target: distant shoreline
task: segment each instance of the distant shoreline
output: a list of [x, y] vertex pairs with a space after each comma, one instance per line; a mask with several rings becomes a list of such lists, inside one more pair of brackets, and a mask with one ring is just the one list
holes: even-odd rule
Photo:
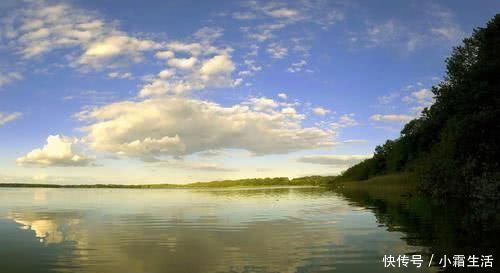
[[186, 184], [146, 184], [142, 185], [138, 184], [129, 185], [119, 184], [83, 184], [75, 185], [53, 184], [42, 184], [20, 183], [0, 183], [0, 188], [66, 188], [87, 189], [94, 188], [117, 189], [174, 189], [197, 188], [219, 188], [242, 187], [272, 187], [307, 186], [322, 186], [331, 183], [335, 178], [335, 176], [309, 176], [307, 177], [303, 177], [290, 179], [286, 177], [268, 178], [243, 179], [237, 180], [229, 180], [205, 182], [197, 182]]

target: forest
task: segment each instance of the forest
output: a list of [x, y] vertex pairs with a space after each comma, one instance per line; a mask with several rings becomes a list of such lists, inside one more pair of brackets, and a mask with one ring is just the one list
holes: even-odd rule
[[346, 170], [338, 179], [343, 181], [354, 180], [364, 180], [376, 176], [406, 172], [415, 176], [422, 191], [432, 196], [441, 198], [478, 199], [498, 200], [500, 185], [500, 95], [500, 14], [496, 14], [484, 27], [475, 29], [471, 37], [465, 38], [460, 46], [455, 47], [446, 62], [446, 74], [441, 82], [432, 88], [435, 103], [423, 110], [420, 116], [407, 123], [400, 133], [400, 137], [394, 140], [388, 140], [382, 145], [376, 147], [374, 156]]

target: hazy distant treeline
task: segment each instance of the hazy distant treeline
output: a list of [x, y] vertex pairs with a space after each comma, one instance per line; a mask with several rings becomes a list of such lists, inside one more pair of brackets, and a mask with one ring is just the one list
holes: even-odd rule
[[146, 189], [157, 188], [195, 188], [218, 187], [232, 187], [265, 186], [305, 186], [309, 185], [316, 186], [325, 185], [330, 183], [336, 178], [333, 176], [309, 176], [290, 179], [286, 177], [268, 178], [254, 178], [250, 179], [228, 180], [205, 182], [199, 182], [182, 185], [178, 184], [157, 184], [135, 185], [107, 184], [79, 185], [68, 185], [46, 184], [11, 183], [6, 183], [0, 184], [0, 187], [31, 187], [54, 188], [136, 188], [140, 189], [142, 188]]

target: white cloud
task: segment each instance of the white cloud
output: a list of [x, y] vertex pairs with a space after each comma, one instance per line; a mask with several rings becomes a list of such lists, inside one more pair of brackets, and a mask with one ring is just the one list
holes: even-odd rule
[[371, 155], [306, 155], [297, 159], [298, 162], [314, 164], [330, 165], [334, 165], [351, 166], [371, 157]]
[[18, 72], [9, 72], [1, 71], [0, 69], [0, 88], [13, 82], [23, 79], [23, 75]]
[[176, 52], [187, 53], [191, 55], [196, 56], [200, 54], [204, 51], [203, 45], [199, 43], [185, 43], [177, 41], [176, 42], [172, 42], [168, 44], [167, 45], [168, 48]]
[[273, 17], [280, 18], [293, 18], [299, 15], [299, 12], [296, 10], [291, 9], [287, 8], [278, 8], [280, 9], [275, 9], [268, 12], [269, 15]]
[[284, 100], [288, 100], [286, 99], [288, 98], [286, 93], [278, 93], [278, 97]]
[[295, 108], [291, 107], [287, 106], [289, 107], [286, 107], [282, 108], [281, 113], [285, 115], [286, 116], [288, 116], [298, 120], [306, 118], [304, 117], [306, 116], [302, 114], [298, 114]]
[[370, 117], [370, 119], [375, 121], [394, 122], [407, 122], [413, 119], [415, 117], [407, 115], [389, 114], [385, 115], [379, 114], [375, 114]]
[[358, 123], [355, 119], [355, 114], [353, 113], [349, 113], [351, 114], [345, 114], [340, 117], [337, 122], [332, 123], [331, 126], [334, 129], [349, 127], [357, 126], [358, 124]]
[[233, 84], [233, 88], [234, 87], [241, 85], [243, 83], [243, 79], [242, 78], [238, 78], [234, 80], [232, 86]]
[[115, 35], [103, 38], [86, 45], [86, 49], [77, 61], [77, 64], [88, 65], [94, 68], [101, 68], [104, 62], [118, 56], [125, 56], [134, 62], [138, 62], [142, 61], [142, 52], [161, 48], [161, 45], [150, 40], [142, 40], [128, 36], [125, 34], [120, 35]]
[[426, 104], [432, 101], [434, 96], [434, 95], [429, 89], [425, 89], [425, 88], [418, 91], [412, 93], [412, 95], [420, 102], [418, 103]]
[[179, 93], [187, 90], [185, 89], [187, 88], [183, 88], [184, 84], [181, 82], [176, 86], [171, 84], [167, 81], [161, 78], [159, 79], [155, 79], [150, 80], [152, 81], [144, 85], [140, 91], [139, 96], [142, 97], [150, 96], [161, 95], [165, 94], [169, 92], [174, 93]]
[[293, 73], [302, 71], [305, 65], [307, 65], [307, 61], [303, 60], [296, 62], [291, 64], [291, 66], [286, 70], [289, 72]]
[[[222, 53], [214, 56], [207, 56], [199, 55], [200, 61], [197, 57], [181, 58], [172, 58], [167, 61], [169, 68], [160, 72], [157, 76], [153, 76], [147, 79], [148, 83], [144, 85], [139, 94], [140, 97], [155, 96], [167, 94], [179, 94], [211, 87], [219, 88], [236, 86], [242, 83], [242, 79], [232, 80], [232, 73], [235, 69], [235, 65], [232, 60], [230, 55], [226, 52], [230, 50], [217, 49], [213, 50]], [[181, 70], [181, 73], [176, 73], [176, 70]], [[204, 46], [211, 47], [209, 44]]]
[[434, 94], [429, 89], [423, 88], [421, 89], [413, 92], [409, 95], [402, 98], [402, 101], [406, 103], [414, 105], [412, 108], [412, 112], [415, 114], [419, 114], [424, 108], [429, 106], [433, 104], [434, 102]]
[[87, 104], [96, 105], [100, 105], [108, 103], [111, 101], [116, 100], [116, 93], [108, 91], [96, 90], [83, 90], [63, 97], [62, 99], [65, 100], [77, 100], [84, 104], [89, 105]]
[[116, 72], [112, 72], [108, 73], [108, 77], [112, 79], [133, 79], [133, 75], [129, 72], [120, 72], [114, 71]]
[[336, 7], [328, 1], [293, 1], [288, 3], [272, 1], [248, 1], [244, 4], [250, 11], [233, 13], [233, 18], [240, 20], [248, 20], [265, 18], [288, 24], [291, 24], [301, 22], [308, 22], [317, 24], [325, 28], [327, 28], [336, 22], [343, 20], [344, 16], [339, 7]]
[[419, 16], [417, 20], [412, 22], [390, 19], [380, 22], [369, 22], [364, 32], [354, 33], [350, 42], [357, 43], [361, 42], [365, 47], [375, 47], [388, 46], [403, 49], [408, 52], [410, 52], [420, 47], [429, 46], [444, 46], [448, 47], [451, 44], [455, 44], [461, 40], [465, 35], [465, 33], [455, 19], [455, 17], [451, 11], [436, 4], [431, 4], [424, 8], [425, 12]]
[[347, 139], [349, 140], [345, 140], [340, 143], [344, 144], [363, 144], [368, 143], [368, 141], [363, 139]]
[[112, 104], [79, 114], [79, 118], [90, 123], [82, 130], [88, 134], [86, 139], [95, 150], [120, 154], [134, 157], [145, 158], [166, 155], [180, 156], [209, 150], [232, 149], [243, 149], [259, 155], [285, 153], [301, 150], [333, 146], [333, 131], [325, 130], [314, 127], [302, 127], [297, 114], [287, 110], [282, 113], [277, 111], [267, 112], [252, 110], [248, 106], [240, 104], [229, 107], [224, 107], [217, 104], [205, 101], [180, 97], [161, 97], [138, 102], [126, 101]]
[[22, 115], [22, 114], [18, 112], [10, 113], [4, 113], [0, 112], [0, 126], [1, 126], [7, 123], [15, 120], [21, 117]]
[[[307, 44], [312, 40], [308, 38], [314, 25], [327, 29], [336, 22], [343, 20], [342, 6], [328, 1], [293, 1], [289, 2], [275, 1], [243, 1], [242, 6], [246, 9], [243, 11], [232, 13], [234, 19], [252, 21], [253, 24], [250, 24], [240, 27], [241, 31], [245, 34], [249, 41], [247, 56], [257, 56], [260, 43], [267, 42], [267, 53], [274, 59], [281, 59], [288, 55], [290, 50], [300, 54], [305, 58], [309, 55], [309, 49], [311, 46]], [[293, 36], [288, 35], [279, 37], [280, 32], [285, 32], [288, 27], [297, 24], [307, 25], [308, 27], [298, 32], [294, 31]], [[297, 72], [304, 69], [300, 67], [291, 66], [288, 70], [292, 72]]]
[[220, 27], [203, 27], [201, 28], [195, 32], [194, 37], [195, 37], [200, 40], [202, 44], [209, 44], [211, 43], [223, 35], [224, 29]]
[[200, 69], [200, 73], [205, 77], [211, 77], [212, 75], [223, 74], [230, 74], [234, 71], [235, 67], [235, 66], [230, 57], [226, 55], [218, 55], [204, 62]]
[[175, 53], [169, 50], [167, 51], [160, 51], [156, 53], [155, 52], [155, 57], [159, 59], [166, 59], [164, 60], [172, 58], [175, 56]]
[[288, 49], [285, 47], [284, 47], [277, 43], [272, 43], [268, 45], [267, 52], [270, 54], [271, 58], [277, 59], [281, 59], [285, 57], [288, 53]]
[[462, 38], [464, 34], [462, 30], [456, 26], [441, 26], [443, 27], [439, 27], [431, 28], [431, 32], [436, 35], [441, 37], [447, 40], [453, 41], [458, 40], [461, 36]]
[[234, 12], [232, 15], [233, 18], [239, 20], [248, 20], [255, 19], [256, 17], [256, 15], [250, 12]]
[[175, 73], [173, 70], [166, 69], [164, 70], [163, 70], [158, 73], [158, 77], [162, 79], [164, 79], [172, 77]]
[[392, 102], [397, 98], [401, 96], [400, 95], [399, 93], [392, 93], [390, 94], [378, 97], [378, 100], [380, 104], [388, 104]]
[[247, 67], [247, 70], [242, 70], [238, 72], [238, 75], [242, 77], [252, 76], [253, 75], [257, 72], [263, 69], [261, 68], [263, 67], [256, 65], [256, 64], [254, 60], [248, 60], [248, 59], [244, 61], [244, 63]]
[[142, 52], [159, 48], [163, 46], [150, 40], [132, 37], [117, 29], [115, 23], [104, 22], [96, 13], [84, 10], [66, 3], [54, 4], [49, 4], [44, 1], [30, 1], [18, 10], [11, 11], [6, 19], [5, 32], [5, 38], [10, 41], [9, 45], [20, 55], [26, 59], [31, 59], [59, 49], [71, 49], [72, 51], [67, 55], [73, 66], [81, 66], [87, 68], [99, 69], [110, 66], [112, 67], [142, 60]]
[[74, 149], [74, 145], [78, 142], [77, 139], [67, 137], [58, 135], [50, 135], [47, 139], [47, 144], [40, 149], [34, 149], [26, 155], [17, 159], [16, 164], [24, 166], [39, 166], [43, 167], [52, 166], [86, 166], [93, 162], [95, 159], [81, 154], [75, 153]]
[[167, 61], [168, 65], [172, 66], [171, 67], [184, 70], [188, 70], [192, 68], [198, 62], [197, 58], [193, 57], [188, 57], [190, 58], [172, 58]]
[[246, 29], [245, 31], [250, 39], [255, 40], [258, 42], [264, 42], [270, 40], [275, 37], [275, 32], [285, 27], [286, 27], [286, 25], [282, 23], [273, 23], [271, 24], [264, 24], [257, 26], [255, 30]]
[[442, 41], [445, 41], [453, 43], [457, 43], [465, 36], [465, 32], [461, 29], [460, 25], [456, 22], [454, 14], [449, 10], [437, 4], [433, 4], [428, 10], [429, 13], [436, 21], [430, 29], [431, 34], [435, 36]]
[[392, 20], [389, 20], [380, 24], [374, 24], [368, 27], [367, 32], [367, 38], [371, 45], [372, 46], [378, 46], [392, 41], [398, 39], [403, 27], [398, 23]]
[[316, 107], [312, 109], [314, 114], [315, 114], [319, 116], [324, 116], [332, 111], [329, 110], [321, 107]]
[[261, 97], [257, 98], [251, 98], [247, 101], [242, 103], [242, 104], [251, 106], [253, 110], [260, 111], [264, 111], [266, 112], [273, 111], [279, 106], [277, 102], [276, 102], [272, 99], [264, 97]]

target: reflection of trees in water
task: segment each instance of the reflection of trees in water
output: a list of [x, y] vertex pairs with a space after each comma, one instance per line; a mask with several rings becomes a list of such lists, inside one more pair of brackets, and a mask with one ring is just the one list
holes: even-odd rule
[[[399, 231], [407, 234], [403, 239], [410, 245], [429, 247], [428, 256], [432, 253], [438, 256], [459, 254], [468, 255], [487, 255], [492, 254], [497, 257], [500, 240], [498, 236], [500, 229], [500, 224], [498, 215], [497, 204], [476, 202], [471, 204], [462, 202], [442, 204], [420, 196], [386, 196], [360, 189], [339, 189], [344, 197], [355, 205], [369, 208], [375, 214], [377, 221], [386, 226], [388, 231]], [[452, 267], [445, 270], [454, 270]]]
[[312, 197], [317, 197], [321, 196], [325, 194], [332, 194], [324, 190], [326, 189], [319, 187], [314, 187], [307, 186], [303, 187], [278, 187], [244, 188], [222, 189], [205, 189], [195, 190], [193, 191], [207, 193], [211, 195], [217, 196], [228, 197], [257, 197], [268, 196], [283, 197], [292, 194], [297, 195], [297, 198]]

